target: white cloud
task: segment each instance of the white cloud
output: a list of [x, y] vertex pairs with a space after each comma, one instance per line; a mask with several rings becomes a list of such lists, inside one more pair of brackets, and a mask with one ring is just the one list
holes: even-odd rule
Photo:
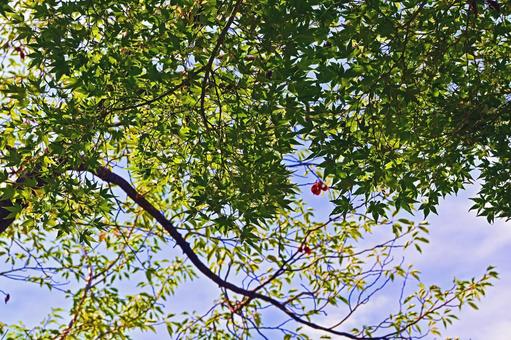
[[475, 189], [463, 192], [456, 197], [450, 197], [440, 203], [438, 216], [434, 216], [430, 220], [431, 225], [430, 244], [426, 247], [423, 255], [414, 258], [415, 263], [423, 272], [423, 276], [429, 283], [438, 280], [445, 282], [455, 276], [459, 278], [468, 278], [474, 276], [480, 276], [488, 265], [495, 265], [502, 278], [496, 282], [494, 287], [489, 288], [488, 293], [479, 304], [480, 310], [473, 310], [468, 307], [458, 314], [460, 320], [455, 323], [443, 333], [443, 337], [453, 337], [458, 336], [462, 339], [483, 340], [489, 339], [496, 340], [507, 340], [511, 338], [511, 314], [507, 313], [511, 304], [511, 264], [509, 260], [511, 253], [511, 223], [500, 220], [490, 226], [484, 217], [477, 217], [474, 212], [468, 212], [472, 202], [467, 198], [474, 195]]
[[451, 337], [458, 336], [462, 339], [483, 340], [489, 339], [494, 340], [509, 340], [511, 336], [511, 314], [508, 313], [511, 300], [511, 290], [509, 290], [511, 283], [511, 274], [501, 280], [497, 286], [490, 289], [487, 296], [479, 304], [480, 310], [466, 309], [459, 314], [459, 320], [442, 335]]

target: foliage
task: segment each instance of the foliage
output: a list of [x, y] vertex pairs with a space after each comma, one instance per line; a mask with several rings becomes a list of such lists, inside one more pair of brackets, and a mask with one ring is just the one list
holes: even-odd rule
[[[460, 190], [478, 174], [483, 186], [472, 207], [489, 220], [511, 217], [510, 89], [511, 79], [511, 5], [492, 1], [391, 1], [275, 0], [251, 1], [191, 0], [97, 1], [17, 0], [0, 4], [2, 60], [0, 91], [0, 163], [3, 169], [0, 173], [0, 254], [9, 265], [0, 278], [29, 281], [63, 292], [74, 303], [70, 311], [56, 309], [41, 326], [2, 325], [6, 338], [127, 338], [135, 330], [149, 331], [164, 324], [172, 336], [232, 338], [270, 334], [307, 338], [307, 328], [352, 338], [406, 338], [437, 334], [455, 318], [455, 309], [467, 304], [473, 307], [497, 273], [490, 267], [480, 279], [454, 280], [452, 287], [425, 286], [413, 266], [397, 260], [427, 241], [427, 223], [402, 218], [405, 212], [427, 216], [435, 212], [440, 198]], [[174, 297], [177, 288], [200, 276], [218, 285], [218, 297], [208, 313], [173, 315], [163, 302]], [[396, 304], [371, 325], [345, 326], [364, 304], [389, 289], [397, 293]], [[315, 199], [334, 204], [328, 220], [322, 222], [302, 198], [301, 189], [313, 188]], [[282, 321], [272, 325], [264, 316], [267, 309], [280, 313]], [[340, 316], [333, 324], [323, 324], [324, 314]], [[184, 253], [168, 252], [174, 246]]]

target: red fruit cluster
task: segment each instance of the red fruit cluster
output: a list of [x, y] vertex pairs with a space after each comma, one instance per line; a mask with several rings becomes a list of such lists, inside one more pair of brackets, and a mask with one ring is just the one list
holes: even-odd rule
[[322, 191], [326, 191], [328, 190], [328, 186], [324, 183], [322, 181], [318, 180], [313, 184], [311, 188], [311, 192], [315, 195], [319, 195], [321, 192]]
[[301, 245], [298, 249], [299, 252], [303, 252], [308, 255], [310, 255], [312, 253], [312, 249], [306, 245]]

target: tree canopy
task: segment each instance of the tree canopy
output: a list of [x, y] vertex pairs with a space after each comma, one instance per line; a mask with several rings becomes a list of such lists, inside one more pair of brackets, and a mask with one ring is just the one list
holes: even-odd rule
[[[306, 338], [310, 327], [328, 336], [353, 338], [416, 338], [439, 333], [456, 318], [457, 307], [476, 304], [497, 275], [492, 266], [479, 278], [456, 279], [449, 288], [423, 284], [419, 271], [404, 259], [427, 241], [428, 224], [417, 220], [436, 212], [440, 197], [455, 193], [477, 179], [482, 185], [472, 208], [490, 221], [511, 218], [511, 3], [492, 0], [421, 1], [219, 0], [14, 0], [0, 4], [0, 44], [2, 52], [0, 92], [0, 255], [7, 264], [0, 273], [0, 283], [10, 279], [32, 282], [64, 294], [73, 301], [71, 310], [56, 310], [38, 327], [0, 324], [6, 338], [129, 338], [134, 330], [151, 331], [162, 325], [176, 338], [245, 338], [279, 334], [282, 338]], [[199, 276], [218, 286], [218, 295], [206, 314], [190, 311], [174, 316], [171, 305], [177, 289]], [[396, 303], [372, 324], [352, 324], [360, 308], [385, 291], [396, 292]], [[304, 193], [311, 191], [316, 204], [332, 206], [327, 219], [320, 219]], [[265, 312], [280, 315], [277, 324], [265, 316]]]

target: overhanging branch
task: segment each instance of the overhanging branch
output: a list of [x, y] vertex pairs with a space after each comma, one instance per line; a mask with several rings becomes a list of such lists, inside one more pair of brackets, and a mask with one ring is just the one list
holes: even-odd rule
[[[307, 326], [333, 334], [343, 336], [352, 339], [368, 339], [364, 337], [358, 337], [350, 333], [336, 331], [301, 318], [290, 310], [281, 302], [263, 294], [259, 293], [254, 290], [247, 290], [223, 279], [213, 272], [209, 267], [204, 264], [193, 250], [190, 245], [167, 218], [141, 195], [123, 178], [103, 166], [96, 171], [91, 173], [104, 181], [118, 186], [136, 203], [154, 218], [155, 218], [162, 227], [167, 231], [184, 253], [199, 271], [222, 288], [227, 289], [235, 293], [245, 296], [250, 299], [259, 299], [267, 302], [284, 312], [291, 318], [296, 321]], [[380, 338], [370, 338], [374, 340]]]
[[[93, 171], [84, 167], [79, 167], [74, 171], [86, 171], [96, 176], [105, 182], [119, 186], [131, 199], [158, 222], [175, 241], [183, 252], [200, 272], [220, 287], [244, 296], [250, 300], [259, 299], [268, 303], [279, 309], [286, 314], [292, 319], [299, 323], [328, 333], [346, 337], [352, 339], [370, 339], [365, 337], [359, 337], [350, 333], [338, 331], [319, 325], [302, 318], [285, 306], [287, 305], [271, 297], [258, 292], [259, 287], [252, 290], [245, 289], [223, 279], [212, 271], [209, 267], [204, 264], [189, 244], [170, 221], [144, 197], [138, 193], [134, 187], [126, 180], [105, 167], [100, 167]], [[6, 228], [14, 222], [14, 218], [6, 218], [10, 212], [5, 208], [15, 205], [12, 201], [4, 200], [0, 202], [0, 233], [6, 230]], [[372, 339], [384, 339], [382, 338], [369, 338]]]

